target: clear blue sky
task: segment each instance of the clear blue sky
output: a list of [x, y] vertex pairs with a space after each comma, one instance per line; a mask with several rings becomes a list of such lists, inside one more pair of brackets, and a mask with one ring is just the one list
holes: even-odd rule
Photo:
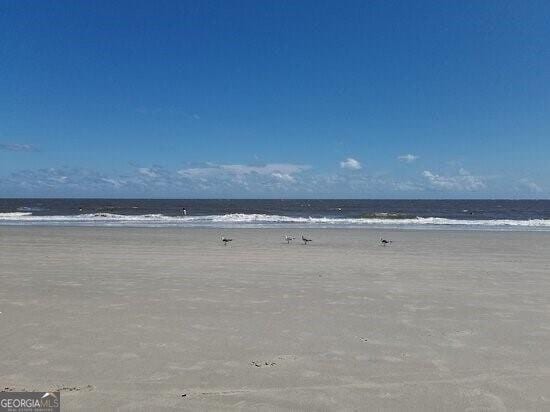
[[550, 197], [550, 1], [194, 1], [1, 1], [0, 6], [0, 196], [219, 197], [403, 197], [412, 198]]

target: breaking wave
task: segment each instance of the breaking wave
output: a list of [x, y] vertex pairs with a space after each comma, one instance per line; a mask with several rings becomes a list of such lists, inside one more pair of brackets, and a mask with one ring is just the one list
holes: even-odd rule
[[322, 217], [295, 217], [278, 215], [258, 214], [235, 214], [196, 216], [169, 216], [161, 214], [131, 215], [124, 215], [108, 213], [50, 216], [34, 215], [30, 212], [0, 213], [0, 224], [14, 224], [19, 225], [32, 224], [55, 225], [100, 226], [200, 226], [223, 227], [231, 226], [254, 227], [282, 226], [327, 227], [373, 227], [426, 228], [501, 228], [550, 229], [550, 219], [513, 220], [509, 219], [493, 220], [472, 220], [452, 219], [433, 217], [396, 218], [380, 217], [346, 218]]
[[0, 219], [15, 219], [26, 216], [31, 216], [32, 214], [32, 212], [10, 212], [6, 213], [0, 213]]

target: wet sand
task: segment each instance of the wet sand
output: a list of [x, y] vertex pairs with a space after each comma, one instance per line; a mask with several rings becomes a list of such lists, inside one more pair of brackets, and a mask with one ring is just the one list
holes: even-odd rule
[[[283, 233], [300, 234], [300, 230], [262, 229], [172, 229], [13, 227], [0, 226], [0, 384], [3, 390], [62, 390], [62, 410], [379, 410], [549, 410], [550, 402], [550, 233], [523, 232], [399, 231], [364, 229], [319, 229], [306, 231], [313, 241], [309, 246], [284, 243]], [[380, 235], [396, 241], [389, 247], [378, 246]], [[221, 245], [220, 234], [235, 238], [230, 247]]]

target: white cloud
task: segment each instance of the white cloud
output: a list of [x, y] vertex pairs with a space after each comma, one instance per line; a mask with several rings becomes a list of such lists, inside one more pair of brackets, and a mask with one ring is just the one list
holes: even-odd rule
[[395, 181], [391, 183], [391, 187], [396, 191], [401, 192], [423, 192], [426, 188], [422, 185], [417, 183], [417, 182], [405, 180], [406, 181]]
[[38, 151], [37, 147], [33, 145], [29, 144], [7, 143], [0, 143], [0, 150], [6, 151], [17, 152], [33, 152]]
[[301, 197], [305, 196], [322, 197], [371, 197], [392, 195], [403, 196], [432, 196], [447, 192], [452, 193], [485, 192], [489, 186], [498, 188], [500, 184], [508, 190], [507, 195], [528, 196], [546, 192], [546, 188], [530, 178], [508, 178], [501, 176], [477, 176], [462, 168], [452, 168], [453, 172], [437, 173], [432, 170], [426, 170], [422, 173], [395, 175], [389, 173], [366, 173], [361, 170], [350, 173], [349, 170], [330, 171], [311, 170], [311, 166], [288, 163], [271, 163], [259, 165], [205, 163], [201, 165], [175, 170], [156, 165], [136, 166], [122, 172], [111, 171], [107, 172], [80, 168], [46, 168], [15, 171], [6, 175], [0, 175], [0, 192], [15, 196], [39, 197], [44, 195], [64, 197], [95, 196], [126, 196], [141, 197], [160, 196], [265, 197]]
[[274, 163], [272, 164], [267, 164], [259, 166], [254, 166], [238, 164], [219, 165], [218, 168], [224, 171], [237, 175], [257, 174], [262, 175], [272, 175], [275, 173], [291, 175], [309, 169], [310, 167], [306, 165], [301, 165], [280, 163]]
[[398, 156], [398, 160], [399, 160], [406, 163], [411, 163], [419, 159], [419, 156], [411, 154], [404, 154], [406, 155], [402, 155]]
[[217, 164], [208, 164], [203, 167], [197, 167], [182, 169], [178, 171], [178, 175], [188, 178], [231, 178], [242, 179], [247, 176], [273, 177], [281, 180], [294, 181], [294, 175], [310, 169], [310, 166], [304, 165], [281, 163], [271, 163], [273, 164], [257, 165], [229, 164], [215, 165]]
[[115, 188], [119, 188], [125, 185], [126, 183], [125, 181], [117, 179], [109, 178], [100, 178], [100, 181], [107, 183], [115, 187]]
[[36, 191], [46, 190], [52, 193], [59, 190], [65, 193], [78, 193], [86, 191], [90, 193], [96, 193], [96, 190], [100, 190], [107, 187], [120, 187], [125, 183], [117, 178], [103, 175], [103, 174], [85, 169], [73, 168], [49, 168], [45, 169], [24, 170], [12, 173], [4, 181], [7, 188], [18, 188], [23, 190]]
[[428, 181], [431, 186], [438, 189], [462, 191], [474, 191], [483, 189], [487, 186], [480, 177], [472, 175], [465, 169], [461, 168], [458, 173], [458, 175], [450, 176], [445, 176], [433, 173], [430, 171], [424, 171], [422, 174]]
[[190, 168], [182, 169], [177, 172], [181, 176], [189, 178], [204, 178], [214, 176], [219, 173], [220, 169], [215, 167], [198, 167], [196, 168]]
[[348, 158], [343, 161], [340, 162], [340, 167], [344, 169], [355, 170], [360, 170], [362, 167], [361, 163], [357, 160], [352, 158]]
[[304, 172], [311, 168], [307, 165], [284, 163], [271, 163], [260, 165], [230, 164], [216, 164], [208, 163], [201, 167], [196, 167], [181, 169], [176, 174], [192, 187], [197, 187], [203, 190], [215, 191], [222, 192], [227, 191], [240, 192], [244, 191], [248, 192], [269, 193], [269, 192], [294, 190], [298, 189], [293, 186], [298, 183], [299, 176]]
[[147, 177], [154, 178], [158, 177], [158, 173], [155, 170], [151, 168], [141, 167], [142, 168], [138, 168], [138, 172], [143, 175]]
[[293, 176], [289, 174], [285, 174], [276, 172], [271, 175], [272, 176], [283, 181], [289, 182], [290, 183], [294, 183], [296, 180]]
[[543, 189], [536, 183], [526, 178], [523, 178], [519, 180], [520, 185], [533, 193], [539, 193], [543, 192]]

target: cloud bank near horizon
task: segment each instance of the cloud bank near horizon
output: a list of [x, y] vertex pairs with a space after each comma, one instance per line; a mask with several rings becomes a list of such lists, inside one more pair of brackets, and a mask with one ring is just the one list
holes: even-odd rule
[[[547, 192], [545, 187], [528, 177], [515, 178], [515, 185], [510, 185], [509, 179], [499, 179], [474, 174], [463, 168], [445, 173], [428, 170], [419, 171], [406, 176], [396, 176], [383, 172], [369, 173], [358, 164], [347, 162], [353, 166], [327, 172], [318, 170], [307, 164], [279, 163], [253, 164], [226, 164], [208, 163], [173, 169], [157, 165], [147, 166], [135, 166], [124, 172], [114, 172], [108, 173], [90, 169], [63, 167], [19, 170], [0, 178], [0, 192], [9, 196], [110, 197], [155, 197], [159, 196], [178, 197], [379, 197], [480, 197], [487, 193], [503, 192], [503, 187], [510, 187], [523, 196], [540, 196]], [[508, 196], [515, 194], [511, 191]]]

